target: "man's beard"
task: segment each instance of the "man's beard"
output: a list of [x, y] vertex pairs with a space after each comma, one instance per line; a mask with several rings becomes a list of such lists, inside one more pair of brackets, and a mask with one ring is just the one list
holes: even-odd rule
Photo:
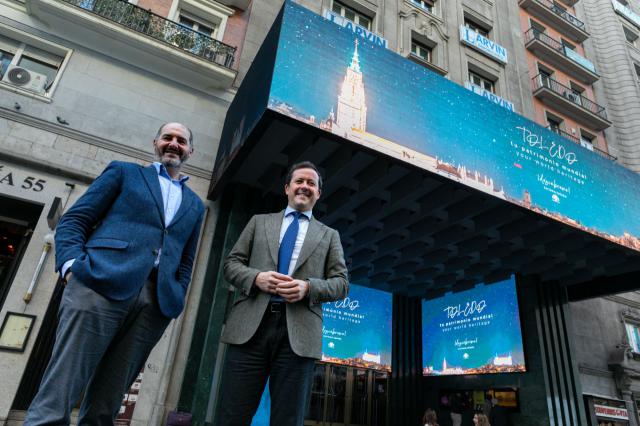
[[165, 157], [166, 150], [164, 153], [161, 153], [156, 150], [159, 160], [165, 167], [169, 167], [174, 168], [180, 167], [185, 160], [185, 156], [181, 156], [180, 154], [173, 151], [171, 151], [173, 154], [178, 156], [178, 158], [171, 158]]
[[175, 168], [180, 167], [183, 162], [183, 158], [166, 158], [163, 156], [161, 160], [162, 164], [166, 167], [168, 167]]

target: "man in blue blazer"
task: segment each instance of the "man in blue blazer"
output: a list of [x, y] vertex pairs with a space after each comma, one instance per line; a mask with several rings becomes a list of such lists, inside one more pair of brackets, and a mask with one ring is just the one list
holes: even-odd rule
[[189, 284], [204, 211], [203, 203], [185, 183], [188, 178], [180, 174], [181, 167], [193, 152], [192, 132], [180, 123], [167, 123], [161, 127], [153, 142], [159, 161], [147, 167], [125, 162], [112, 162], [62, 218], [56, 230], [56, 269], [67, 282], [59, 310], [59, 321], [53, 353], [37, 394], [30, 407], [24, 425], [69, 425], [71, 411], [84, 391], [78, 425], [112, 425], [119, 411], [123, 395], [135, 380], [150, 352], [162, 335], [170, 321], [181, 313], [187, 288]]

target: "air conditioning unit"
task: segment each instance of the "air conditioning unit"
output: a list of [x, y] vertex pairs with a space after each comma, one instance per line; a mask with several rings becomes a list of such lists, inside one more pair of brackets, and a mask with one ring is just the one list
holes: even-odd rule
[[47, 81], [47, 76], [26, 69], [15, 65], [8, 66], [8, 68], [3, 77], [2, 81], [21, 88], [40, 94], [44, 94]]

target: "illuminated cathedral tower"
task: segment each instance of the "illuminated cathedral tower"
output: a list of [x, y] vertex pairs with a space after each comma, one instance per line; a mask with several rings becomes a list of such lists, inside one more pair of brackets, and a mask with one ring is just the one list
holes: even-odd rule
[[351, 63], [348, 69], [342, 85], [341, 92], [338, 98], [338, 102], [336, 118], [336, 127], [343, 132], [349, 132], [352, 128], [364, 131], [366, 130], [366, 119], [367, 109], [365, 101], [365, 94], [362, 73], [360, 69], [358, 50], [358, 42], [356, 38], [355, 43], [355, 48]]

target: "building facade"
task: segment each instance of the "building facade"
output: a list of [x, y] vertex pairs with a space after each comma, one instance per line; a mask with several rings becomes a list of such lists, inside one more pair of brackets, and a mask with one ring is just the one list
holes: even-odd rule
[[[7, 1], [0, 2], [0, 175], [0, 313], [4, 325], [0, 356], [1, 381], [0, 424], [20, 424], [38, 385], [50, 354], [56, 323], [56, 314], [63, 288], [53, 269], [53, 234], [60, 214], [81, 196], [94, 178], [114, 159], [147, 165], [155, 159], [152, 141], [161, 124], [175, 120], [186, 124], [194, 131], [195, 153], [183, 171], [190, 176], [189, 185], [205, 201], [218, 141], [227, 108], [236, 90], [234, 86], [248, 19], [248, 2], [182, 1], [140, 1], [138, 5], [118, 0], [62, 1]], [[190, 341], [194, 302], [188, 302], [182, 318], [173, 322], [147, 362], [136, 388], [123, 403], [122, 419], [133, 424], [162, 424], [165, 406], [175, 407], [177, 396], [170, 383], [180, 382], [186, 354], [178, 348]], [[214, 205], [209, 202], [189, 297], [197, 300], [204, 284], [204, 271], [217, 215]]]
[[611, 154], [617, 157], [622, 164], [634, 171], [639, 172], [639, 148], [636, 136], [640, 125], [640, 82], [640, 52], [638, 42], [640, 31], [640, 5], [634, 0], [620, 2], [596, 1], [587, 0], [580, 2], [585, 23], [589, 26], [591, 34], [592, 56], [596, 63], [601, 77], [601, 83], [594, 88], [599, 99], [606, 99], [609, 119], [613, 124], [607, 135], [608, 144]]
[[638, 332], [640, 324], [640, 294], [633, 292], [579, 301], [570, 302], [570, 311], [573, 318], [572, 330], [575, 344], [575, 354], [578, 365], [587, 414], [591, 425], [610, 424], [606, 422], [616, 421], [623, 425], [639, 425], [638, 402], [640, 394], [640, 377], [638, 373], [640, 366]]

